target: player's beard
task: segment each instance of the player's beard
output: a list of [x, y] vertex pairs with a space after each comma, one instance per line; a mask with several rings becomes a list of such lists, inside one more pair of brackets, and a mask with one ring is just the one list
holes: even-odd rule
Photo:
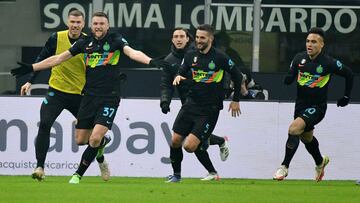
[[203, 51], [208, 48], [209, 44], [209, 42], [205, 42], [201, 44], [197, 43], [196, 42], [196, 46], [199, 51]]

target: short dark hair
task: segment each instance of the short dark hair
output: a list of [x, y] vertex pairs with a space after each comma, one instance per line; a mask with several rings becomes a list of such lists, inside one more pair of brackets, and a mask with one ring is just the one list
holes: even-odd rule
[[91, 16], [93, 17], [97, 16], [95, 17], [105, 17], [109, 23], [109, 19], [107, 14], [103, 12], [96, 12]]
[[312, 27], [308, 32], [308, 34], [317, 34], [321, 36], [324, 41], [325, 39], [325, 34], [324, 30], [318, 27]]
[[84, 18], [85, 18], [84, 14], [82, 14], [84, 13], [75, 8], [73, 8], [71, 9], [70, 10], [68, 14], [68, 16], [77, 16], [75, 17], [82, 16]]
[[212, 26], [208, 24], [201, 24], [203, 25], [199, 25], [197, 28], [197, 30], [205, 31], [209, 33], [210, 35], [214, 36], [214, 30]]
[[190, 31], [185, 28], [181, 27], [177, 27], [175, 28], [174, 28], [173, 32], [171, 33], [173, 33], [178, 30], [181, 30], [185, 32], [187, 37], [191, 40], [189, 41], [193, 41], [194, 39], [193, 35], [189, 32]]

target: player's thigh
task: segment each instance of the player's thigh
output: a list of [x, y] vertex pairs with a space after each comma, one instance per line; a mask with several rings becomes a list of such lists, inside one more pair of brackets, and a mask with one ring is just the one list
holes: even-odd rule
[[174, 122], [172, 130], [177, 134], [179, 135], [184, 139], [191, 131], [193, 127], [193, 121], [194, 119], [192, 113], [188, 111], [183, 108], [181, 108]]
[[313, 130], [318, 123], [324, 118], [326, 110], [324, 107], [316, 105], [310, 107], [302, 109], [297, 115], [297, 117], [299, 117], [303, 119], [305, 123], [305, 125], [304, 132], [308, 132]]
[[65, 108], [76, 118], [79, 111], [81, 102], [83, 96], [82, 95], [74, 94], [68, 94], [66, 100], [66, 104]]
[[59, 91], [55, 91], [51, 88], [50, 88], [47, 93], [47, 94], [42, 103], [40, 110], [40, 117], [41, 123], [49, 123], [51, 126], [64, 108], [63, 102], [61, 97], [62, 96], [57, 93]]
[[76, 130], [77, 129], [92, 129], [94, 126], [94, 120], [97, 113], [97, 111], [99, 104], [95, 97], [89, 96], [84, 96], [81, 101], [81, 102], [77, 116]]
[[199, 115], [195, 118], [194, 122], [194, 126], [191, 132], [191, 134], [195, 135], [200, 141], [200, 142], [204, 142], [208, 140], [214, 129], [216, 125], [218, 119], [219, 113], [219, 111], [212, 111], [205, 115]]
[[96, 110], [96, 115], [94, 119], [94, 123], [95, 125], [98, 124], [107, 127], [109, 131], [110, 130], [113, 124], [117, 111], [120, 102], [120, 98], [118, 97], [107, 97], [103, 98], [99, 98], [99, 104]]

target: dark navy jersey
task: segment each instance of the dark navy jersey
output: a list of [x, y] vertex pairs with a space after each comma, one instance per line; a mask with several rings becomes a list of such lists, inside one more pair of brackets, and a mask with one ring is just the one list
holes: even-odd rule
[[73, 56], [74, 56], [80, 53], [84, 53], [84, 57], [86, 68], [86, 83], [83, 92], [85, 95], [108, 96], [119, 96], [120, 92], [120, 70], [117, 65], [120, 57], [123, 53], [123, 48], [128, 45], [127, 41], [123, 38], [121, 34], [117, 33], [108, 33], [105, 37], [99, 40], [96, 39], [92, 36], [77, 41], [69, 50]]
[[[188, 45], [182, 49], [176, 49], [173, 44], [171, 47], [171, 53], [170, 53], [166, 56], [164, 60], [170, 63], [172, 67], [167, 67], [163, 68], [160, 85], [161, 95], [160, 99], [161, 103], [165, 103], [170, 104], [171, 101], [174, 93], [175, 88], [174, 87], [172, 83], [174, 79], [178, 73], [180, 65], [184, 57], [185, 53], [189, 50], [195, 48], [191, 45]], [[180, 99], [183, 105], [185, 103], [191, 83], [187, 83], [183, 82], [176, 86], [175, 86], [179, 95]], [[189, 72], [186, 77], [186, 78], [190, 79], [191, 77], [191, 73], [189, 70]]]
[[224, 70], [230, 74], [235, 86], [233, 101], [239, 101], [241, 80], [242, 80], [240, 72], [231, 59], [223, 52], [213, 47], [212, 47], [205, 55], [196, 50], [188, 51], [185, 55], [180, 69], [179, 70], [179, 74], [185, 77], [187, 77], [188, 72], [191, 71], [193, 83], [189, 92], [187, 104], [193, 104], [199, 107], [207, 108], [210, 106], [222, 110], [225, 93], [223, 85], [224, 79]]
[[352, 80], [353, 76], [352, 72], [346, 65], [342, 64], [342, 62], [322, 53], [321, 53], [313, 60], [311, 60], [306, 52], [301, 52], [296, 55], [293, 60], [290, 66], [290, 74], [297, 79], [297, 97], [296, 102], [297, 104], [312, 105], [323, 105], [327, 103], [327, 98], [328, 86], [332, 75], [336, 74], [346, 78], [346, 86], [345, 95], [350, 96], [352, 85]]

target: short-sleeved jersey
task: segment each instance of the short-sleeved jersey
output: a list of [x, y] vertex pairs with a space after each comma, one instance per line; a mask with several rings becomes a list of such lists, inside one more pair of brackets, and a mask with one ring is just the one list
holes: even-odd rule
[[189, 70], [191, 71], [192, 75], [193, 84], [189, 92], [188, 99], [186, 104], [194, 104], [199, 107], [208, 108], [209, 106], [221, 109], [223, 108], [223, 102], [225, 94], [223, 85], [224, 77], [224, 71], [229, 72], [234, 82], [234, 85], [236, 89], [234, 93], [233, 101], [239, 101], [241, 80], [242, 80], [240, 72], [231, 59], [224, 53], [216, 48], [212, 47], [205, 55], [196, 50], [188, 51], [185, 55], [180, 69], [179, 70], [179, 74], [186, 77]]
[[84, 89], [82, 93], [86, 95], [107, 96], [119, 96], [120, 92], [120, 70], [117, 65], [120, 57], [123, 52], [123, 48], [128, 45], [127, 41], [123, 38], [121, 34], [117, 33], [108, 33], [105, 37], [99, 40], [92, 36], [86, 38], [86, 39], [77, 41], [69, 50], [72, 55], [74, 56], [80, 53], [84, 53], [84, 58], [86, 69], [86, 81]]
[[328, 87], [332, 74], [345, 75], [344, 70], [344, 65], [340, 61], [322, 53], [321, 53], [313, 60], [311, 60], [306, 52], [301, 52], [296, 55], [293, 60], [290, 66], [291, 72], [297, 75], [297, 97], [296, 102], [297, 104], [314, 105], [327, 104], [327, 97]]

